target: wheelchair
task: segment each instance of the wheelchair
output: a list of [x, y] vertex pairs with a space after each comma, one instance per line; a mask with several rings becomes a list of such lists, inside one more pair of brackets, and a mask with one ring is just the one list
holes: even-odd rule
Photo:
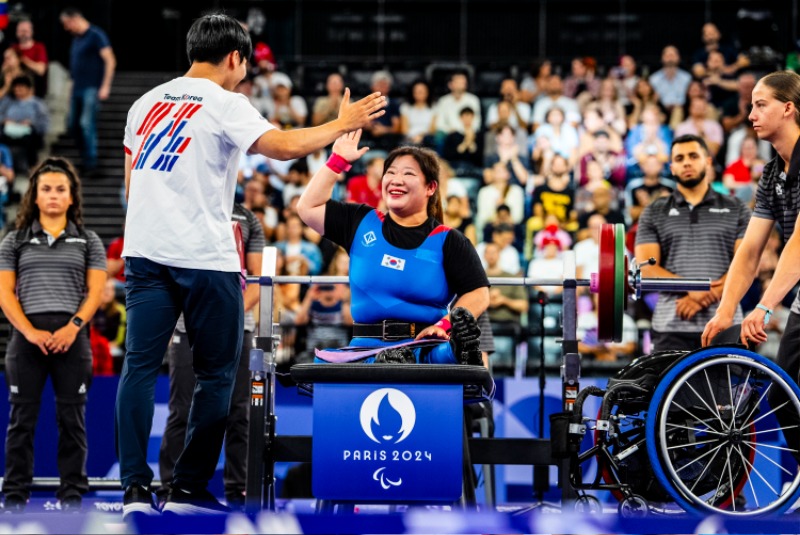
[[[782, 513], [794, 505], [800, 495], [799, 443], [787, 444], [784, 431], [800, 432], [795, 422], [775, 419], [777, 411], [800, 414], [800, 387], [775, 363], [740, 346], [714, 346], [692, 352], [658, 352], [635, 360], [610, 379], [605, 390], [595, 387], [584, 388], [577, 396], [572, 411], [550, 415], [553, 454], [569, 460], [569, 479], [577, 495], [574, 506], [580, 512], [601, 512], [601, 502], [586, 491], [607, 489], [618, 501], [618, 512], [625, 517], [641, 517], [651, 514], [688, 513], [743, 518]], [[590, 395], [603, 398], [596, 417], [583, 416], [583, 404]], [[580, 452], [586, 433], [592, 432], [592, 446]], [[597, 460], [597, 474], [591, 475], [592, 460]]]

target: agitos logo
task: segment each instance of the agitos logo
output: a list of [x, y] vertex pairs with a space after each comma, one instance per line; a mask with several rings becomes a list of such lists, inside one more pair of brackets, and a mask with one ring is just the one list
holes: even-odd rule
[[[360, 421], [362, 429], [371, 440], [377, 443], [391, 442], [396, 444], [406, 439], [413, 429], [416, 421], [416, 413], [414, 405], [408, 396], [399, 390], [391, 388], [384, 388], [375, 391], [368, 396], [362, 404], [360, 412]], [[381, 425], [379, 414], [384, 399], [388, 404], [400, 417], [400, 427], [396, 430]], [[377, 431], [380, 440], [375, 436]], [[391, 412], [387, 417], [392, 417]], [[384, 409], [384, 413], [390, 412]]]
[[386, 473], [390, 463], [429, 462], [433, 459], [430, 451], [414, 450], [403, 450], [393, 447], [407, 439], [414, 429], [417, 419], [415, 406], [409, 397], [402, 391], [392, 388], [381, 388], [369, 394], [362, 402], [359, 415], [360, 426], [369, 440], [384, 447], [372, 449], [344, 449], [343, 454], [343, 461], [377, 462], [381, 464], [373, 472], [372, 479], [378, 482], [384, 490], [399, 486], [404, 482], [400, 476], [392, 479]]

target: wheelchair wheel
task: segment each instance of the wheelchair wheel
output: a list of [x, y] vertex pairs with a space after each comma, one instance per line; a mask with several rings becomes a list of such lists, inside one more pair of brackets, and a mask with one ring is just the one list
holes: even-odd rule
[[657, 479], [680, 506], [690, 512], [736, 516], [754, 516], [785, 511], [800, 496], [800, 472], [797, 461], [797, 445], [787, 446], [783, 431], [788, 428], [776, 420], [775, 413], [778, 409], [800, 411], [800, 388], [782, 369], [764, 357], [740, 348], [716, 347], [689, 354], [670, 369], [659, 383], [651, 399], [646, 427], [647, 452]]
[[584, 495], [576, 497], [573, 507], [576, 513], [591, 514], [597, 514], [602, 513], [602, 504], [595, 496], [589, 495]]

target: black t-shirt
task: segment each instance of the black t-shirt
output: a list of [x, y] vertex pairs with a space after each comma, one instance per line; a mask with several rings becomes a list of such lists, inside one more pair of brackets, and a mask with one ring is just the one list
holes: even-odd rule
[[[462, 233], [451, 229], [448, 233], [443, 246], [444, 272], [451, 290], [458, 295], [463, 295], [476, 289], [490, 286], [476, 249]], [[356, 232], [361, 222], [374, 208], [364, 204], [343, 203], [331, 200], [326, 203], [324, 236], [344, 248], [349, 252]], [[436, 227], [440, 226], [440, 222], [431, 218], [418, 227], [403, 227], [392, 220], [391, 215], [386, 215], [382, 227], [383, 237], [393, 246], [403, 249], [410, 250], [418, 248]]]
[[549, 184], [546, 182], [535, 189], [533, 195], [533, 204], [541, 204], [545, 215], [553, 214], [558, 218], [561, 223], [567, 222], [574, 207], [574, 202], [575, 192], [572, 186], [568, 185], [563, 190], [555, 190], [551, 188]]
[[652, 185], [643, 184], [631, 190], [631, 201], [633, 206], [640, 206], [642, 205], [640, 201], [638, 192], [643, 191], [651, 201], [651, 202], [665, 193], [670, 194], [673, 190], [660, 182]]
[[[604, 216], [608, 224], [616, 224], [618, 223], [625, 224], [625, 218], [621, 211], [617, 210], [611, 210], [606, 214], [600, 214]], [[578, 219], [579, 228], [583, 229], [588, 227], [588, 220], [594, 215], [599, 214], [595, 209], [594, 211], [581, 214]]]

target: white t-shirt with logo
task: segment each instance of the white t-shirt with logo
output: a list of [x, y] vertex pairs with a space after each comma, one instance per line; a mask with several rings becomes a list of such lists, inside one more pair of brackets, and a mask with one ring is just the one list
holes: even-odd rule
[[128, 114], [124, 140], [125, 151], [132, 156], [132, 163], [123, 257], [143, 257], [160, 264], [174, 267], [231, 272], [241, 271], [231, 220], [238, 166], [242, 152], [246, 152], [261, 135], [274, 127], [261, 116], [244, 95], [228, 91], [208, 79], [180, 77], [154, 88], [135, 102]]

